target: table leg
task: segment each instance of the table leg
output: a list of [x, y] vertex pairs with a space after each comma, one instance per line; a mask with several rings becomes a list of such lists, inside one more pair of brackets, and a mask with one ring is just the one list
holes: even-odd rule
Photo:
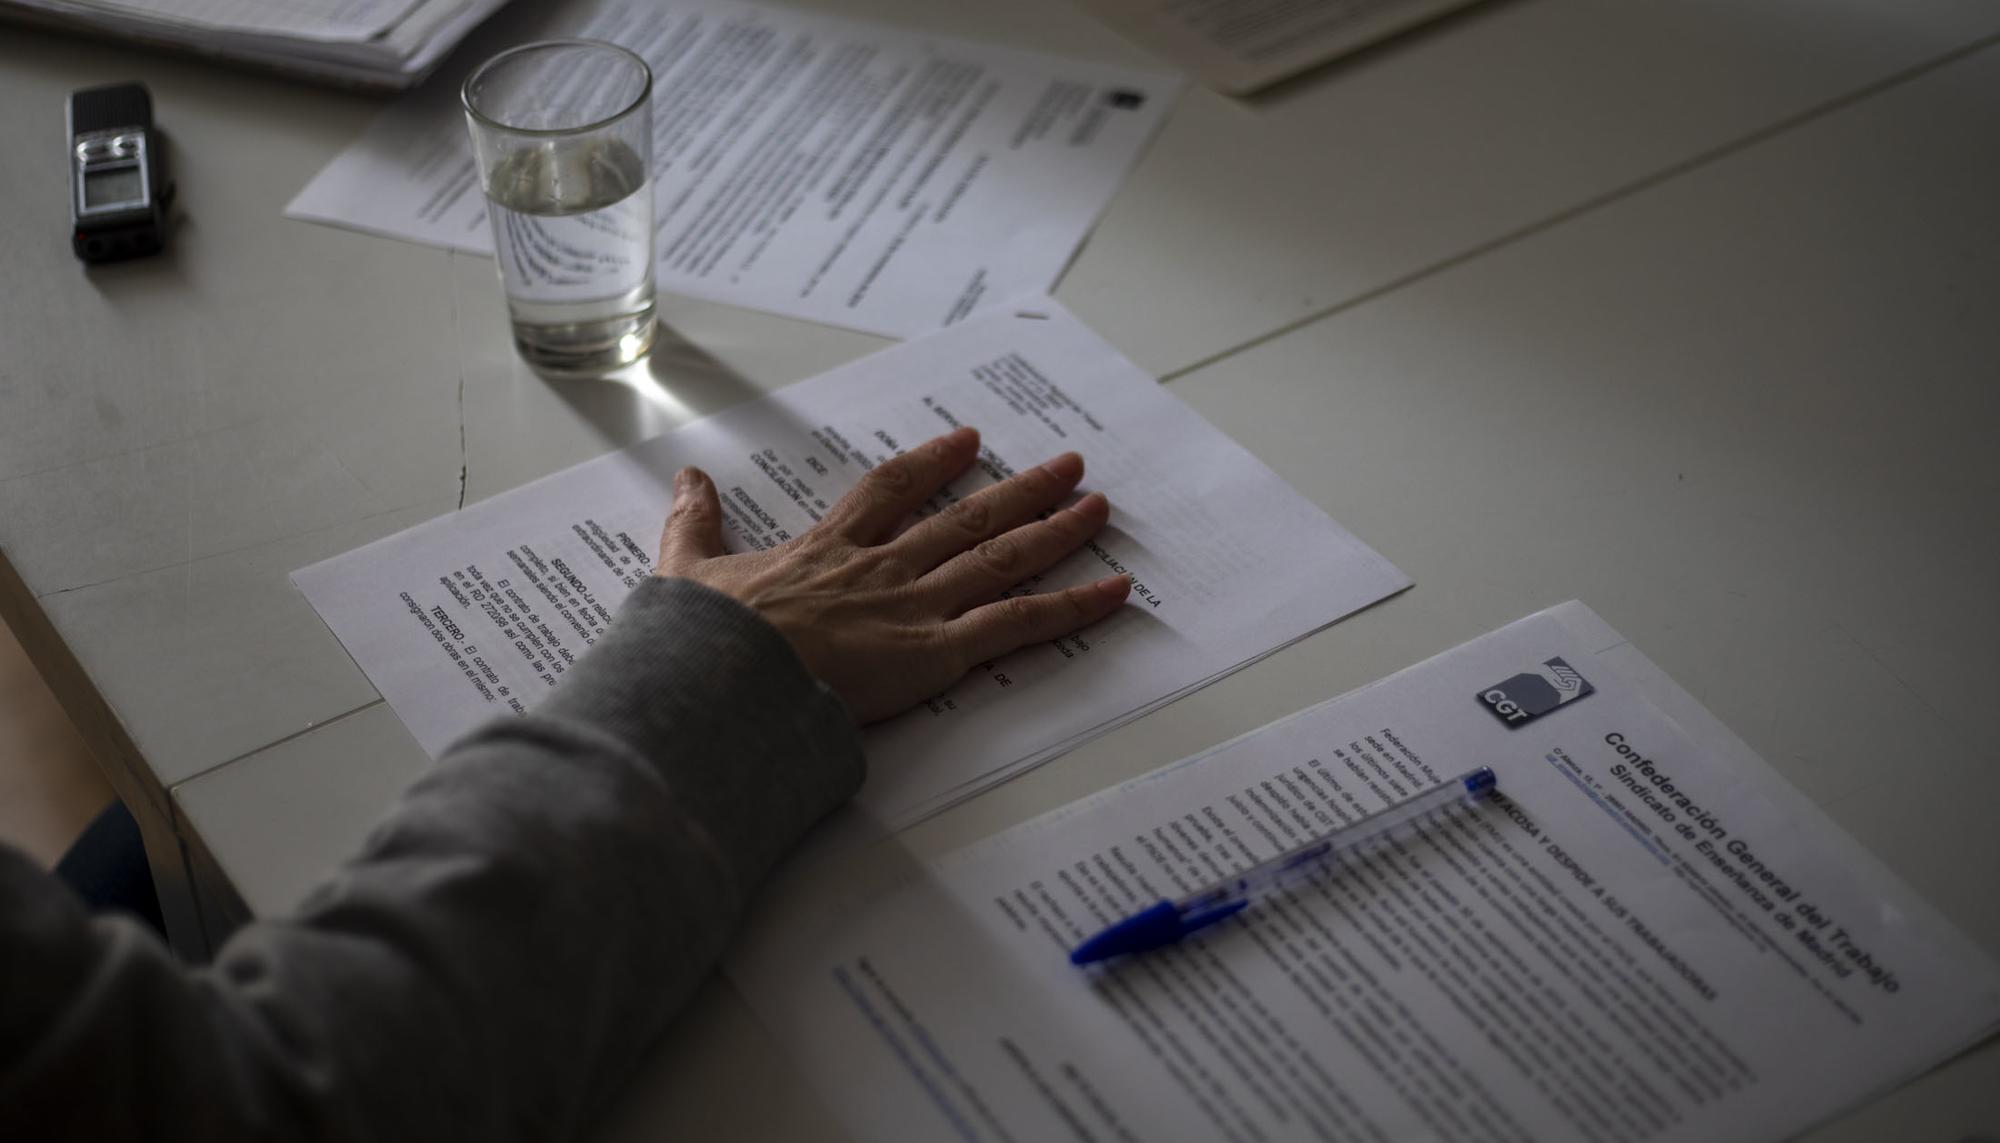
[[187, 857], [177, 831], [167, 791], [160, 786], [139, 751], [5, 555], [0, 550], [0, 617], [11, 629], [80, 735], [117, 796], [124, 802], [138, 824], [157, 891], [170, 946], [190, 963], [205, 963], [211, 950], [194, 898]]

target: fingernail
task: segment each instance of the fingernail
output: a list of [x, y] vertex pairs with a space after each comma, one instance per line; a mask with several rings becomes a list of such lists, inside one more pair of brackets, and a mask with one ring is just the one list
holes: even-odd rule
[[1117, 599], [1122, 599], [1128, 594], [1130, 587], [1130, 582], [1126, 577], [1114, 575], [1098, 580], [1093, 586], [1101, 593], [1107, 597]]
[[677, 495], [692, 488], [696, 482], [696, 470], [692, 467], [682, 467], [675, 475], [673, 485]]
[[1042, 468], [1051, 475], [1062, 480], [1075, 480], [1080, 478], [1084, 470], [1084, 463], [1082, 457], [1073, 451], [1061, 455], [1045, 463]]
[[1091, 492], [1082, 497], [1070, 510], [1087, 517], [1108, 515], [1108, 501], [1102, 493], [1096, 492]]
[[978, 437], [977, 430], [969, 426], [960, 426], [947, 435], [945, 439], [956, 447], [963, 446], [977, 441]]

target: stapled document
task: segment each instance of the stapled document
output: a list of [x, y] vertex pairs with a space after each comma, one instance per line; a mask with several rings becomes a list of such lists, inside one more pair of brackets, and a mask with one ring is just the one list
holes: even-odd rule
[[527, 710], [607, 628], [624, 593], [650, 571], [676, 470], [701, 465], [720, 490], [731, 549], [767, 548], [804, 533], [871, 465], [964, 423], [982, 430], [982, 461], [942, 497], [946, 501], [1070, 449], [1086, 457], [1085, 489], [1105, 492], [1113, 508], [1109, 524], [1087, 547], [1022, 588], [1047, 591], [1121, 573], [1135, 582], [1123, 611], [1084, 631], [995, 660], [913, 711], [865, 730], [869, 775], [858, 803], [884, 823], [902, 824], [962, 799], [1409, 585], [1404, 575], [1054, 303], [1045, 299], [1028, 311], [996, 313], [884, 351], [758, 400], [522, 487], [294, 574], [295, 582], [425, 748], [434, 754], [484, 719]]
[[[1520, 621], [1381, 681], [926, 865], [889, 841], [844, 862], [792, 867], [729, 964], [740, 990], [858, 1138], [1600, 1141], [1784, 1139], [1943, 1060], [2000, 1024], [2000, 969], [1586, 607], [1569, 603]], [[1350, 865], [1330, 865], [1173, 946], [1078, 969], [1066, 954], [1099, 929], [1482, 764], [1497, 772], [1498, 792]]]
[[[658, 288], [663, 290], [901, 338], [928, 332], [990, 307], [1049, 290], [1174, 100], [1180, 81], [1169, 74], [1064, 59], [731, 0], [596, 0], [550, 13], [540, 27], [541, 36], [578, 36], [621, 44], [645, 58], [655, 74], [653, 180]], [[390, 110], [303, 189], [286, 210], [289, 215], [483, 254], [492, 252], [485, 205], [455, 93], [439, 85]]]

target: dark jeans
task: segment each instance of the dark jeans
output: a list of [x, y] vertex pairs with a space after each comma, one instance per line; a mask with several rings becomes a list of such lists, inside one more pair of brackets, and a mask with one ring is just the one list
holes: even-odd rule
[[136, 821], [121, 802], [115, 801], [97, 816], [55, 866], [54, 873], [84, 899], [93, 912], [124, 911], [135, 915], [164, 937], [164, 929], [158, 899]]

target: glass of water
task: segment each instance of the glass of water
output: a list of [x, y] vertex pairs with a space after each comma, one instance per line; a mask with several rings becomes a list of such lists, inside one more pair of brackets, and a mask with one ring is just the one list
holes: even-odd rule
[[584, 39], [531, 43], [497, 55], [477, 68], [464, 82], [461, 95], [495, 240], [495, 252], [517, 346], [524, 359], [538, 370], [559, 375], [594, 375], [640, 360], [652, 349], [655, 331], [651, 157], [651, 72], [640, 56], [614, 45]]

